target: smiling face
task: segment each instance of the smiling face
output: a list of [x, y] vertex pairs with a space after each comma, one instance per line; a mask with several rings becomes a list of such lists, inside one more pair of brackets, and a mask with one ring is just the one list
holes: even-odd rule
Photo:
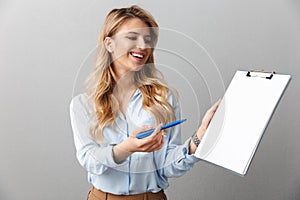
[[119, 79], [120, 78], [130, 72], [139, 71], [147, 61], [152, 52], [151, 43], [152, 45], [150, 30], [149, 26], [144, 22], [138, 18], [134, 18], [128, 20], [120, 27], [115, 35], [111, 37], [107, 37], [105, 40], [106, 47], [110, 53], [112, 58], [112, 62], [113, 69]]

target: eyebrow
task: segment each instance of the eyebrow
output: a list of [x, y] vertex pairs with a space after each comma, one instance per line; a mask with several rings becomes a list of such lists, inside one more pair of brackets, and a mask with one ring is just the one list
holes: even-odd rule
[[[126, 33], [127, 34], [132, 34], [139, 35], [139, 33], [137, 32], [131, 31]], [[148, 37], [152, 37], [151, 36], [150, 34], [148, 34], [144, 36]]]

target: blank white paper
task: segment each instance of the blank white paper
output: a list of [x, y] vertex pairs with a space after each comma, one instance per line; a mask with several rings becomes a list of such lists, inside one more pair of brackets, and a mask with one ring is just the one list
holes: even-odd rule
[[[246, 76], [247, 71], [237, 71], [225, 93], [221, 103], [210, 124], [200, 144], [195, 153], [196, 156], [202, 159], [238, 173], [242, 175], [245, 175], [259, 142], [276, 106], [286, 87], [291, 77], [290, 75], [286, 75], [274, 74], [271, 79], [262, 78], [258, 72], [258, 76], [252, 77]], [[262, 77], [266, 73], [261, 73]]]

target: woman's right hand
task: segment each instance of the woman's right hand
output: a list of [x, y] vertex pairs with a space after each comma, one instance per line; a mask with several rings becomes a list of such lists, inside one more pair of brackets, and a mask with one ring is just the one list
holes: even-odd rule
[[153, 128], [152, 126], [143, 126], [135, 130], [131, 135], [131, 136], [121, 143], [119, 144], [120, 146], [119, 147], [127, 151], [132, 153], [137, 152], [152, 152], [158, 150], [163, 146], [164, 142], [164, 136], [162, 131], [161, 130], [162, 124], [161, 124], [156, 127], [154, 132], [149, 136], [145, 138], [140, 139], [136, 138], [136, 135], [142, 132], [147, 131]]
[[142, 132], [147, 131], [153, 128], [152, 126], [143, 126], [135, 130], [131, 135], [131, 136], [119, 144], [115, 145], [113, 148], [113, 152], [114, 158], [117, 163], [121, 162], [127, 158], [130, 155], [135, 152], [152, 152], [161, 149], [164, 143], [164, 136], [162, 131], [161, 130], [162, 124], [161, 124], [156, 127], [154, 132], [149, 136], [141, 139], [136, 138], [136, 135]]

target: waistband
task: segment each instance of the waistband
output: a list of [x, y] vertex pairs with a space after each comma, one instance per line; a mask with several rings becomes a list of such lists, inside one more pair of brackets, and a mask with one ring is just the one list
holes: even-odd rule
[[97, 189], [94, 187], [92, 187], [90, 191], [88, 200], [167, 200], [164, 190], [162, 190], [156, 193], [148, 192], [139, 194], [131, 195], [117, 195], [105, 192], [102, 191]]

